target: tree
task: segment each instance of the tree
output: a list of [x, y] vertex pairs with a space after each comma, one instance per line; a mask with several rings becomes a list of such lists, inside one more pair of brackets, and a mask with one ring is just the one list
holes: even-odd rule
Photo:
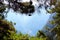
[[50, 5], [56, 5], [57, 0], [50, 0]]
[[9, 38], [12, 32], [13, 34], [15, 32], [15, 28], [13, 27], [12, 23], [11, 23], [6, 20], [1, 20], [0, 18], [0, 40], [5, 40], [9, 39]]
[[[56, 35], [57, 39], [58, 40], [60, 40], [60, 1], [55, 0], [51, 0], [52, 3], [51, 4], [55, 6], [55, 8], [51, 9], [52, 11], [53, 13], [53, 11], [56, 12], [56, 16], [53, 17], [54, 21], [53, 19], [52, 23], [57, 25], [55, 27], [52, 31], [55, 31], [57, 36]], [[52, 2], [52, 1], [53, 1], [54, 2]], [[56, 5], [56, 3], [57, 3], [57, 4]]]
[[2, 2], [0, 2], [0, 13], [3, 13], [6, 8]]
[[43, 32], [39, 30], [37, 34], [37, 37], [46, 37], [46, 36]]

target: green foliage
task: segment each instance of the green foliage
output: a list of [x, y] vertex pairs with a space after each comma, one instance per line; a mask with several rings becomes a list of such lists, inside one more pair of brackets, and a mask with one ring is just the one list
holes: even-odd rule
[[51, 14], [55, 12], [55, 9], [53, 8], [49, 10], [45, 10], [49, 13], [51, 13]]
[[53, 20], [50, 21], [51, 24], [55, 24], [55, 21]]
[[15, 29], [11, 23], [6, 20], [0, 20], [0, 40], [5, 40], [9, 38], [11, 34], [11, 33], [15, 32]]
[[37, 34], [37, 37], [42, 38], [46, 37], [46, 36], [43, 32], [39, 30]]
[[58, 0], [50, 0], [50, 5], [55, 5], [57, 1]]
[[21, 11], [21, 13], [27, 13], [25, 14], [29, 13], [33, 13], [35, 10], [33, 5], [30, 5], [26, 6], [22, 6]]
[[0, 2], [0, 13], [3, 13], [6, 8], [2, 2]]
[[[11, 7], [11, 9], [12, 7], [15, 12], [18, 11], [22, 13], [22, 14], [25, 13], [25, 14], [32, 13], [36, 10], [35, 9], [34, 5], [32, 5], [32, 1], [28, 2], [17, 2], [17, 0], [13, 1], [15, 0], [12, 1], [13, 0], [9, 0], [9, 3], [12, 2], [13, 4]], [[10, 4], [9, 5], [10, 8]]]
[[35, 37], [31, 37], [30, 40], [47, 40], [47, 38], [41, 38]]
[[55, 7], [53, 11], [57, 12], [56, 13], [56, 16], [53, 17], [54, 20], [51, 21], [52, 24], [56, 24], [55, 28], [51, 31], [55, 31], [57, 36], [56, 35], [57, 39], [58, 40], [60, 40], [60, 1], [57, 1], [55, 2], [59, 4], [55, 5]]

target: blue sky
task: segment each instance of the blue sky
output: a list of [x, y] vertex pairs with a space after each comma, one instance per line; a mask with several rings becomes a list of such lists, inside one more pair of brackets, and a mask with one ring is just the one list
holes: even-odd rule
[[[42, 9], [37, 9], [38, 3], [37, 4], [36, 0], [33, 0], [34, 4], [35, 6], [36, 4], [35, 8], [36, 6], [35, 12], [31, 15], [33, 16], [29, 16], [24, 14], [20, 14], [18, 11], [18, 13], [14, 12], [11, 8], [10, 10], [8, 14], [7, 13], [7, 18], [6, 19], [8, 20], [16, 23], [16, 25], [14, 25], [15, 29], [18, 31], [22, 32], [23, 33], [28, 33], [30, 35], [34, 35], [32, 36], [36, 35], [37, 31], [42, 29], [44, 27], [48, 20], [50, 16], [50, 14], [46, 13], [45, 8], [44, 10], [44, 6]], [[42, 10], [41, 11], [39, 14], [38, 10]], [[26, 1], [28, 0], [23, 0]], [[6, 2], [5, 1], [5, 3], [6, 3]], [[7, 4], [8, 4], [8, 3], [7, 2]]]
[[47, 15], [45, 9], [43, 8], [39, 10], [41, 10], [41, 13], [40, 13], [37, 11], [34, 12], [32, 16], [29, 16], [27, 15], [14, 12], [11, 8], [8, 14], [7, 13], [7, 18], [6, 19], [8, 20], [16, 23], [15, 28], [17, 31], [21, 31], [23, 33], [28, 33], [30, 35], [36, 35], [37, 31], [42, 29], [44, 27], [48, 20], [50, 16], [51, 15], [47, 13]]

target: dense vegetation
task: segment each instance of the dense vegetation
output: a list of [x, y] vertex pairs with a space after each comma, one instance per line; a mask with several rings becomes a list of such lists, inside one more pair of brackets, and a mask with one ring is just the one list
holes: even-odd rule
[[[22, 13], [23, 14], [24, 13], [25, 14], [29, 14], [34, 12], [35, 10], [35, 8], [33, 4], [32, 6], [32, 1], [28, 2], [24, 2], [23, 3], [21, 2], [16, 1], [18, 0], [13, 1], [15, 0], [8, 0], [9, 4], [9, 8], [12, 8], [15, 12], [18, 11]], [[11, 4], [10, 3], [12, 3], [12, 7]]]
[[53, 12], [57, 14], [54, 16], [52, 21], [51, 22], [54, 26], [55, 24], [55, 28], [54, 28], [50, 31], [54, 32], [53, 31], [57, 34], [54, 36], [58, 39], [56, 40], [60, 40], [60, 1], [58, 0], [52, 0], [54, 1], [53, 4], [50, 4], [55, 6], [55, 8], [52, 8], [50, 12], [53, 13]]

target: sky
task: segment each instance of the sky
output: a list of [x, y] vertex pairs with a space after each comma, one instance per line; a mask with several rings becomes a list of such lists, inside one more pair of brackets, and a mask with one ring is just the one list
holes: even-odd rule
[[[47, 23], [50, 16], [50, 14], [46, 13], [45, 8], [44, 10], [44, 6], [42, 9], [37, 9], [38, 3], [34, 0], [33, 0], [35, 7], [36, 5], [36, 9], [35, 12], [31, 15], [33, 16], [27, 16], [29, 15], [22, 14], [18, 12], [19, 13], [14, 12], [11, 8], [7, 15], [7, 18], [6, 19], [8, 20], [16, 23], [16, 25], [14, 25], [15, 29], [20, 32], [24, 33], [28, 33], [30, 35], [34, 35], [32, 36], [36, 35], [37, 31], [42, 29], [46, 24]], [[41, 11], [39, 14], [38, 10], [42, 10]], [[25, 1], [30, 1], [28, 0], [22, 0]]]
[[[27, 15], [14, 12], [11, 8], [8, 14], [7, 13], [7, 18], [6, 19], [13, 22], [14, 23], [15, 21], [16, 25], [14, 25], [16, 30], [23, 33], [28, 33], [30, 35], [36, 35], [37, 31], [42, 29], [46, 24], [47, 23], [50, 16], [50, 14], [46, 14], [46, 11], [43, 9], [41, 9], [41, 13], [40, 13], [36, 11], [34, 12], [32, 16], [29, 16]], [[44, 11], [44, 12], [43, 13], [43, 11]]]

